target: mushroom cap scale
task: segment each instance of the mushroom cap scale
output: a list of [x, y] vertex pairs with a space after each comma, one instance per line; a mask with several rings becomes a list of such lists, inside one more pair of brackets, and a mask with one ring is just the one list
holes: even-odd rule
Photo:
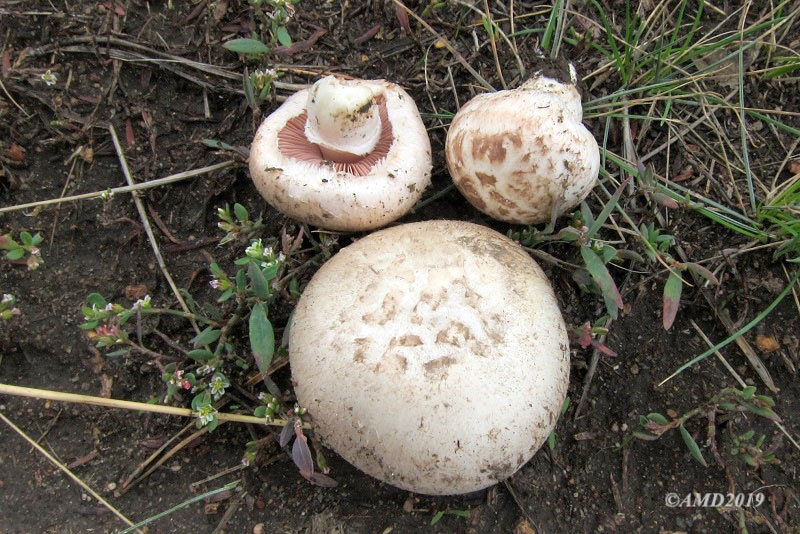
[[[282, 151], [279, 136], [287, 138], [290, 123], [300, 121], [299, 132], [304, 126], [301, 116], [305, 114], [308, 97], [308, 90], [296, 92], [263, 122], [256, 133], [251, 149], [249, 166], [252, 179], [260, 194], [279, 211], [295, 219], [334, 231], [361, 231], [383, 226], [399, 218], [411, 209], [429, 184], [432, 165], [430, 142], [414, 102], [404, 90], [395, 84], [382, 80], [359, 80], [373, 91], [381, 115], [390, 123], [388, 140], [384, 129], [374, 150], [359, 162], [336, 163], [324, 160], [318, 148], [314, 155], [300, 157], [297, 152], [289, 153]], [[388, 151], [383, 156], [379, 149]]]
[[478, 95], [462, 107], [452, 121], [446, 140], [446, 158], [449, 171], [458, 189], [477, 209], [497, 219], [518, 224], [533, 224], [549, 221], [555, 205], [562, 212], [571, 209], [587, 196], [595, 184], [599, 172], [600, 162], [598, 145], [591, 133], [583, 125], [580, 95], [574, 85], [563, 83], [539, 74], [516, 89]]
[[535, 454], [554, 426], [566, 393], [569, 370], [568, 337], [552, 288], [540, 268], [517, 244], [491, 229], [465, 222], [431, 221], [398, 226], [376, 232], [341, 250], [314, 275], [295, 309], [289, 334], [290, 363], [298, 401], [311, 413], [317, 434], [343, 458], [370, 475], [401, 488], [425, 494], [458, 494], [482, 489], [511, 475]]

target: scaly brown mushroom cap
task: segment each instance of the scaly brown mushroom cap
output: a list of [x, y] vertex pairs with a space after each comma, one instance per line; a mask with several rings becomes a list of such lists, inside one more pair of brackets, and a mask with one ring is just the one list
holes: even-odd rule
[[573, 84], [566, 84], [541, 75], [536, 75], [516, 89], [478, 95], [461, 108], [452, 121], [446, 140], [446, 158], [449, 171], [457, 187], [473, 206], [494, 218], [512, 223], [531, 224], [549, 221], [555, 206], [562, 213], [574, 207], [589, 194], [597, 179], [600, 163], [598, 144], [591, 133], [583, 126], [580, 96]]

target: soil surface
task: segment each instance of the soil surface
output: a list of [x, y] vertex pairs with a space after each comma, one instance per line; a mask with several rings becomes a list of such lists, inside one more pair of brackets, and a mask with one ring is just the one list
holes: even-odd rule
[[[585, 398], [582, 391], [593, 360], [593, 350], [573, 344], [569, 407], [556, 428], [555, 448], [545, 447], [508, 481], [471, 495], [442, 497], [416, 495], [379, 483], [325, 450], [335, 488], [312, 485], [298, 473], [289, 449], [278, 446], [278, 430], [230, 422], [198, 435], [139, 482], [124, 488], [124, 482], [169, 439], [175, 444], [197, 430], [186, 418], [4, 395], [0, 396], [0, 412], [135, 523], [237, 479], [239, 488], [196, 502], [147, 525], [148, 532], [542, 532], [800, 532], [800, 452], [772, 421], [751, 413], [718, 414], [711, 426], [704, 410], [685, 424], [709, 466], [694, 460], [676, 428], [653, 442], [630, 438], [641, 417], [655, 411], [672, 418], [702, 406], [725, 387], [741, 387], [715, 355], [659, 386], [679, 366], [709, 348], [698, 332], [718, 343], [730, 334], [717, 315], [722, 310], [739, 329], [767, 307], [788, 284], [784, 269], [768, 249], [711, 261], [721, 285], [707, 287], [710, 303], [696, 287], [685, 287], [675, 325], [665, 332], [661, 317], [665, 270], [651, 264], [611, 269], [626, 305], [604, 341], [617, 355], [601, 355]], [[430, 133], [434, 159], [433, 183], [419, 208], [399, 222], [462, 218], [506, 232], [521, 228], [492, 221], [473, 208], [450, 185], [442, 149], [450, 114], [483, 89], [432, 33], [411, 19], [409, 33], [392, 2], [301, 2], [286, 27], [296, 45], [250, 59], [222, 48], [223, 42], [257, 33], [269, 41], [270, 28], [247, 2], [7, 1], [0, 3], [0, 208], [125, 186], [127, 181], [110, 133], [116, 132], [134, 182], [144, 182], [224, 162], [231, 165], [139, 193], [169, 274], [199, 305], [213, 304], [220, 293], [210, 286], [212, 260], [231, 274], [246, 242], [219, 245], [218, 208], [238, 202], [265, 223], [258, 236], [271, 245], [303, 233], [301, 252], [289, 259], [301, 291], [323, 258], [360, 236], [322, 234], [286, 218], [264, 203], [249, 179], [245, 153], [260, 120], [292, 92], [292, 84], [307, 85], [326, 73], [391, 80], [403, 85], [415, 99]], [[0, 323], [0, 383], [144, 402], [165, 398], [160, 366], [170, 362], [191, 363], [182, 352], [196, 334], [187, 320], [164, 315], [141, 322], [142, 344], [161, 356], [134, 353], [114, 358], [87, 337], [81, 308], [91, 292], [128, 307], [147, 293], [160, 308], [180, 309], [157, 261], [131, 193], [118, 193], [106, 200], [92, 198], [0, 213], [0, 234], [41, 233], [43, 264], [36, 270], [0, 259], [0, 293], [16, 295], [20, 315]], [[3, 422], [0, 428], [0, 530], [10, 533], [113, 532], [126, 526]], [[743, 338], [758, 348], [757, 337], [774, 341], [778, 350], [757, 353], [775, 383], [775, 411], [794, 440], [800, 429], [798, 308], [791, 294]], [[455, 4], [426, 12], [425, 19], [492, 85], [501, 86], [479, 14]], [[671, 211], [664, 231], [676, 236], [693, 262], [745, 247], [749, 240], [688, 209]], [[557, 293], [567, 323], [575, 327], [605, 314], [601, 296], [582, 292], [569, 269], [541, 261]], [[270, 66], [282, 74], [272, 94], [254, 111], [243, 93], [242, 72]], [[759, 506], [669, 506], [670, 493], [682, 498], [694, 492], [763, 496]], [[780, 461], [752, 468], [734, 453], [733, 439], [752, 429]], [[798, 109], [797, 81], [792, 92], [747, 85], [748, 105], [760, 109]], [[751, 152], [751, 166], [774, 174], [792, 140], [771, 129], [761, 150]], [[230, 363], [230, 401], [247, 414], [262, 386], [247, 385], [255, 366], [245, 371]], [[742, 380], [770, 394], [735, 342], [721, 352]], [[533, 2], [515, 2], [517, 29], [545, 27], [548, 12]], [[279, 341], [295, 300], [288, 292], [271, 305], [270, 316]], [[523, 82], [515, 56], [498, 40], [498, 59], [509, 87]], [[539, 35], [531, 32], [515, 38], [522, 65], [535, 65]], [[563, 53], [585, 73], [592, 73], [603, 57], [568, 46]], [[614, 75], [585, 80], [584, 98], [606, 94], [620, 85]], [[574, 263], [581, 260], [576, 248], [563, 243], [539, 246], [539, 250]], [[666, 125], [652, 124], [641, 149], [643, 154], [665, 140]], [[246, 322], [229, 333], [235, 349], [249, 359]], [[291, 395], [289, 366], [273, 365], [272, 381]], [[654, 222], [654, 209], [624, 200], [638, 223]], [[242, 466], [246, 442], [267, 438], [252, 466]], [[738, 184], [703, 184], [706, 195], [728, 195]], [[732, 142], [738, 142], [738, 126], [734, 115], [724, 118]], [[621, 154], [621, 132], [612, 130], [607, 148]], [[491, 14], [510, 33], [503, 2]], [[603, 137], [603, 118], [585, 121], [599, 139]], [[657, 155], [650, 163], [663, 176], [667, 160]], [[170, 404], [188, 408], [190, 395], [178, 395]], [[603, 208], [597, 195], [587, 199], [595, 215]], [[705, 436], [714, 427], [718, 460]], [[699, 157], [675, 144], [685, 163]], [[628, 236], [628, 247], [644, 255], [643, 246]], [[604, 237], [612, 241], [622, 234], [604, 228]], [[418, 14], [429, 3], [407, 3]], [[714, 13], [708, 12], [702, 24], [714, 26]], [[785, 121], [800, 129], [796, 115]]]

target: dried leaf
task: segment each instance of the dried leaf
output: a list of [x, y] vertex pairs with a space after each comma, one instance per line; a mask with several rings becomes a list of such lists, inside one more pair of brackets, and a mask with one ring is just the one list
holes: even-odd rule
[[12, 160], [18, 162], [24, 162], [26, 157], [26, 151], [23, 147], [13, 142], [7, 151], [7, 156]]
[[396, 16], [403, 30], [408, 33], [412, 33], [411, 32], [410, 24], [408, 15], [406, 11], [401, 5], [395, 4], [395, 10]]
[[126, 299], [131, 302], [135, 302], [136, 300], [144, 298], [150, 292], [147, 286], [143, 284], [139, 284], [137, 285], [127, 285], [124, 291]]
[[655, 192], [652, 196], [653, 200], [660, 205], [672, 209], [678, 209], [680, 206], [676, 200], [669, 196], [663, 193]]
[[132, 123], [130, 119], [126, 119], [125, 124], [125, 136], [126, 142], [128, 147], [132, 147], [136, 145], [135, 133], [133, 127]]
[[332, 488], [338, 486], [338, 482], [329, 476], [319, 472], [312, 472], [307, 478], [311, 482], [316, 485], [323, 487]]
[[774, 337], [770, 336], [758, 335], [756, 338], [755, 343], [758, 349], [763, 353], [768, 353], [773, 352], [781, 348], [779, 343]]
[[284, 426], [281, 431], [279, 441], [280, 447], [285, 447], [289, 442], [291, 438], [294, 433], [294, 425], [293, 421], [288, 421]]
[[298, 436], [295, 440], [292, 449], [292, 458], [295, 464], [298, 468], [302, 476], [309, 479], [313, 472], [313, 461], [311, 453], [306, 440], [305, 436]]

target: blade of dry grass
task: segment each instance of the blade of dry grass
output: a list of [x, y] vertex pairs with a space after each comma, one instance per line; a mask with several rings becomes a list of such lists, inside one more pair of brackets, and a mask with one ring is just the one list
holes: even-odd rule
[[[99, 397], [17, 386], [6, 384], [0, 384], [0, 394], [4, 394], [56, 401], [82, 404], [129, 410], [187, 417], [194, 417], [192, 410], [187, 408], [183, 408]], [[221, 413], [217, 416], [220, 422], [226, 421], [264, 425], [284, 426], [288, 421], [281, 419], [275, 419], [270, 423], [266, 423], [265, 419], [242, 414]]]
[[67, 202], [83, 200], [96, 198], [100, 198], [107, 194], [127, 193], [139, 191], [181, 181], [193, 177], [219, 170], [225, 169], [237, 163], [233, 160], [229, 160], [217, 164], [175, 174], [162, 178], [127, 186], [112, 188], [102, 191], [98, 191], [76, 195], [21, 204], [0, 208], [0, 214], [24, 209], [35, 208]]

